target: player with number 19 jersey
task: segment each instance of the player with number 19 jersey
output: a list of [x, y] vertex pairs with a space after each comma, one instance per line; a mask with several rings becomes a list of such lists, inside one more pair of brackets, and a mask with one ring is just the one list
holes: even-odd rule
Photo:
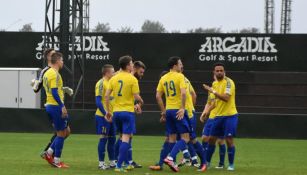
[[[166, 74], [162, 77], [161, 78], [157, 87], [157, 91], [160, 92], [164, 92], [166, 100], [166, 113], [173, 113], [170, 115], [174, 115], [174, 123], [167, 120], [167, 133], [170, 134], [174, 134], [179, 133], [177, 134], [187, 133], [191, 130], [190, 129], [188, 122], [187, 123], [188, 118], [187, 113], [185, 114], [186, 118], [181, 121], [175, 120], [176, 113], [181, 106], [182, 102], [181, 97], [181, 93], [180, 89], [185, 89], [187, 88], [187, 84], [186, 84], [184, 75], [181, 73], [176, 72], [171, 70], [170, 72]], [[175, 127], [174, 125], [175, 122]]]

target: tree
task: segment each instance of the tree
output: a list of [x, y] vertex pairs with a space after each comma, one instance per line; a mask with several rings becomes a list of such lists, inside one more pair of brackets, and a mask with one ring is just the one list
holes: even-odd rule
[[240, 30], [240, 33], [260, 33], [260, 30], [258, 28], [252, 27], [250, 28], [244, 28]]
[[145, 21], [142, 26], [141, 28], [141, 32], [144, 33], [165, 33], [167, 32], [163, 25], [163, 24], [158, 21], [154, 21], [146, 20]]
[[95, 32], [106, 33], [111, 31], [111, 27], [110, 27], [109, 23], [99, 23], [98, 21], [98, 23], [92, 31]]
[[212, 27], [214, 28], [206, 28], [198, 27], [200, 28], [191, 29], [186, 32], [189, 33], [222, 33], [222, 31], [220, 27], [218, 28]]
[[32, 25], [32, 23], [27, 23], [29, 24], [24, 24], [23, 27], [18, 31], [23, 32], [33, 32]]
[[179, 30], [172, 30], [171, 33], [181, 33], [181, 31]]
[[131, 27], [125, 26], [126, 27], [121, 27], [121, 28], [117, 30], [117, 32], [122, 33], [133, 33], [133, 29]]

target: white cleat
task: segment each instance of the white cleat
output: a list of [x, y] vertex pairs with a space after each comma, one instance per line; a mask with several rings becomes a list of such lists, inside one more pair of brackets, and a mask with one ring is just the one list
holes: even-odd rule
[[219, 165], [214, 168], [216, 169], [224, 169], [224, 165]]
[[107, 164], [103, 163], [99, 165], [98, 168], [98, 169], [102, 170], [106, 170], [110, 168]]
[[227, 169], [229, 171], [234, 171], [235, 169], [233, 165], [229, 165]]

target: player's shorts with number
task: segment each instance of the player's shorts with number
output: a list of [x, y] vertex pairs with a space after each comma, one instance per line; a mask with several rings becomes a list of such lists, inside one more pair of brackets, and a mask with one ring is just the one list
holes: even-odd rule
[[69, 117], [62, 118], [62, 110], [60, 106], [56, 105], [47, 105], [46, 108], [47, 113], [51, 120], [54, 125], [55, 130], [58, 131], [62, 131], [66, 129], [68, 125], [68, 121]]
[[102, 117], [97, 115], [95, 116], [96, 126], [96, 133], [97, 135], [114, 136], [116, 135], [115, 128], [113, 122], [111, 122], [111, 123], [106, 120], [105, 117]]

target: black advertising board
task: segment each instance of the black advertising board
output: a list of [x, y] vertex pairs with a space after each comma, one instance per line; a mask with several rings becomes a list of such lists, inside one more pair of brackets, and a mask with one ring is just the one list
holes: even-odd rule
[[[89, 33], [85, 35], [83, 40], [85, 53], [85, 68], [93, 70], [107, 63], [113, 64], [117, 67], [118, 58], [123, 55], [131, 55], [136, 59], [141, 60], [151, 69], [164, 69], [168, 58], [175, 55], [183, 58], [184, 65], [186, 70], [210, 70], [213, 62], [223, 62], [227, 65], [227, 69], [233, 71], [307, 71], [307, 66], [305, 65], [307, 58], [307, 35], [299, 34], [280, 35], [250, 34], [143, 34], [139, 33], [133, 34], [103, 33]], [[0, 32], [0, 52], [1, 56], [0, 67], [42, 67], [41, 53], [43, 44], [43, 33], [27, 32]], [[81, 49], [81, 45], [77, 43], [76, 47], [77, 51]], [[80, 37], [76, 37], [76, 42], [80, 43]], [[53, 38], [58, 42], [58, 37]]]

